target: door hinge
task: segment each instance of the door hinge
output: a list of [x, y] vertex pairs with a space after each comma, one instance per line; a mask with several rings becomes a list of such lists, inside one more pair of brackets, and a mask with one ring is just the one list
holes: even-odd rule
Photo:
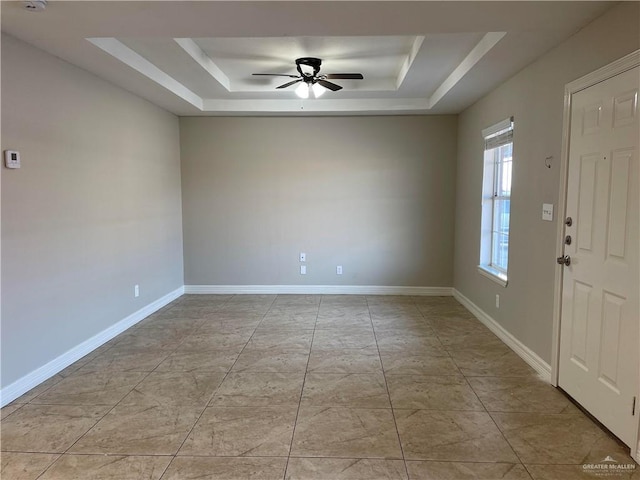
[[632, 408], [632, 416], [635, 416], [636, 404], [636, 396], [633, 397]]

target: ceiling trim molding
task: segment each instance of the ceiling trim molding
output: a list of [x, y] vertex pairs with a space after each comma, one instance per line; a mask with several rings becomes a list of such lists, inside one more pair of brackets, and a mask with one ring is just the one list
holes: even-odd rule
[[463, 60], [433, 93], [429, 98], [429, 108], [433, 108], [488, 52], [508, 33], [506, 32], [488, 32], [483, 37]]
[[404, 62], [399, 72], [396, 83], [396, 90], [400, 88], [406, 77], [414, 61], [420, 50], [425, 39], [425, 36], [416, 36], [412, 45], [411, 49]]
[[197, 108], [202, 110], [203, 106], [203, 102], [202, 98], [193, 92], [133, 50], [118, 40], [110, 37], [100, 38], [87, 38], [88, 41], [104, 51], [170, 91]]
[[223, 87], [229, 92], [233, 91], [229, 79], [210, 57], [201, 49], [193, 39], [189, 38], [174, 38], [174, 41], [188, 54]]
[[272, 113], [276, 114], [299, 113], [324, 113], [328, 114], [332, 112], [357, 113], [392, 112], [411, 112], [428, 110], [428, 99], [422, 98], [390, 99], [385, 99], [285, 99], [281, 100], [275, 99], [239, 99], [235, 100], [213, 99], [204, 99], [204, 111], [212, 113], [242, 113], [267, 114]]

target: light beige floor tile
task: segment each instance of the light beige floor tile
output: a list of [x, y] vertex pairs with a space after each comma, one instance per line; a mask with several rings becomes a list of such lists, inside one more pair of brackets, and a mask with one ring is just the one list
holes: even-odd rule
[[196, 333], [187, 337], [179, 346], [179, 351], [217, 351], [226, 350], [238, 352], [246, 345], [249, 340], [251, 334], [246, 332], [241, 333]]
[[242, 316], [238, 317], [234, 316], [224, 316], [220, 314], [216, 314], [202, 323], [194, 333], [207, 334], [219, 334], [224, 333], [229, 334], [233, 333], [244, 334], [249, 333], [249, 336], [261, 322], [261, 317], [246, 317]]
[[468, 381], [488, 411], [501, 412], [529, 412], [552, 413], [578, 413], [579, 411], [566, 396], [548, 383], [536, 377], [470, 377]]
[[288, 455], [296, 417], [297, 407], [292, 406], [276, 407], [225, 407], [221, 408], [213, 407], [207, 408], [180, 450], [179, 455], [236, 456], [284, 456]]
[[299, 351], [308, 353], [310, 349], [313, 333], [311, 330], [306, 330], [302, 333], [284, 332], [264, 332], [253, 336], [247, 345], [247, 350], [262, 350], [271, 349], [275, 351]]
[[150, 374], [132, 391], [122, 400], [121, 405], [178, 406], [184, 406], [205, 407], [224, 378], [225, 374], [220, 372], [156, 372]]
[[225, 373], [229, 371], [237, 359], [239, 354], [227, 350], [217, 351], [181, 351], [178, 349], [164, 360], [155, 370], [157, 372], [214, 372]]
[[364, 317], [370, 320], [370, 314], [369, 309], [366, 303], [347, 305], [349, 304], [342, 305], [334, 304], [330, 304], [323, 301], [318, 310], [318, 319], [333, 318]]
[[130, 455], [170, 455], [175, 454], [193, 426], [202, 410], [198, 407], [185, 407], [131, 406], [118, 406], [111, 411], [79, 441], [70, 449], [70, 453], [111, 454]]
[[426, 324], [410, 327], [400, 326], [393, 324], [395, 325], [389, 325], [385, 328], [374, 327], [374, 328], [378, 342], [385, 339], [389, 338], [389, 341], [398, 341], [401, 339], [409, 340], [410, 339], [416, 338], [424, 342], [429, 342], [437, 346], [441, 346], [441, 345], [430, 325]]
[[313, 324], [309, 325], [297, 325], [287, 324], [283, 325], [273, 324], [267, 324], [261, 323], [255, 330], [252, 339], [257, 338], [262, 340], [262, 337], [269, 336], [285, 336], [289, 335], [294, 336], [300, 335], [311, 336], [313, 335], [314, 328]]
[[442, 303], [438, 305], [432, 304], [417, 303], [417, 308], [426, 315], [435, 315], [441, 317], [457, 317], [461, 316], [470, 318], [474, 318], [472, 314], [463, 306], [457, 302], [455, 303], [446, 304]]
[[391, 354], [385, 354], [381, 355], [383, 367], [386, 375], [428, 375], [435, 376], [460, 375], [458, 368], [451, 358], [439, 356], [409, 355], [402, 353], [393, 353]]
[[274, 306], [293, 305], [319, 305], [321, 301], [321, 295], [301, 294], [303, 295], [295, 294], [283, 294], [278, 296], [274, 302]]
[[[532, 480], [524, 467], [520, 464], [502, 463], [470, 463], [448, 462], [408, 461], [407, 466], [410, 480]], [[564, 477], [557, 477], [557, 480], [565, 480]]]
[[168, 465], [172, 457], [168, 456], [115, 456], [93, 455], [66, 455], [60, 457], [39, 480], [158, 480]]
[[169, 355], [169, 351], [146, 350], [140, 351], [136, 350], [118, 349], [112, 349], [96, 357], [81, 367], [75, 374], [79, 374], [87, 372], [125, 371], [151, 372]]
[[26, 404], [22, 404], [12, 403], [0, 409], [0, 420], [3, 420]]
[[376, 347], [376, 342], [372, 327], [345, 327], [338, 330], [316, 330], [313, 339], [313, 348], [318, 349], [336, 349]]
[[305, 372], [309, 357], [308, 353], [302, 352], [289, 351], [281, 352], [275, 352], [271, 350], [245, 350], [239, 357], [233, 368], [232, 372], [273, 372], [288, 373]]
[[411, 296], [399, 295], [368, 295], [366, 297], [367, 301], [370, 306], [381, 305], [409, 305], [413, 306], [415, 297]]
[[484, 325], [474, 318], [430, 318], [429, 321], [439, 338], [446, 337], [477, 335], [493, 335]]
[[98, 371], [71, 375], [32, 400], [32, 404], [92, 405], [105, 405], [114, 406], [132, 390], [148, 373], [142, 372], [130, 372]]
[[303, 306], [301, 307], [275, 307], [271, 309], [263, 319], [262, 324], [268, 323], [285, 324], [289, 323], [293, 325], [304, 324], [311, 324], [312, 329], [318, 313], [318, 308], [315, 306]]
[[131, 331], [137, 335], [142, 335], [149, 338], [160, 339], [165, 339], [175, 343], [181, 341], [185, 336], [195, 332], [193, 331], [201, 326], [192, 322], [175, 322], [171, 324], [159, 326], [152, 324], [139, 326], [137, 329]]
[[403, 335], [380, 335], [376, 333], [378, 348], [381, 354], [403, 353], [407, 355], [449, 356], [447, 352], [439, 341], [435, 336], [420, 336], [401, 334]]
[[463, 377], [455, 376], [388, 375], [387, 382], [393, 407], [397, 409], [461, 410], [484, 411], [484, 407], [474, 392]]
[[15, 453], [3, 452], [1, 455], [0, 478], [8, 480], [36, 480], [55, 460], [60, 455], [54, 454], [28, 453]]
[[302, 406], [299, 412], [291, 455], [298, 457], [330, 457], [377, 458], [400, 459], [402, 455], [392, 413], [390, 409], [367, 409], [336, 407], [308, 407]]
[[275, 317], [267, 317], [257, 326], [256, 333], [260, 334], [283, 330], [304, 331], [313, 331], [316, 322], [316, 318], [315, 314], [309, 315], [285, 314], [274, 316]]
[[502, 432], [517, 453], [524, 464], [575, 464], [599, 462], [608, 455], [623, 459], [628, 459], [628, 449], [624, 448], [584, 415], [582, 413], [574, 414], [507, 413], [492, 413], [491, 415]]
[[426, 307], [430, 306], [444, 308], [442, 307], [455, 306], [462, 306], [454, 297], [450, 296], [410, 296], [411, 299], [417, 307], [422, 307], [422, 306]]
[[378, 352], [374, 349], [368, 352], [359, 351], [351, 349], [331, 350], [320, 350], [312, 349], [308, 367], [308, 372], [325, 373], [382, 373], [382, 366]]
[[404, 462], [400, 460], [356, 459], [321, 458], [290, 458], [287, 469], [286, 480], [404, 480], [408, 479]]
[[284, 405], [298, 405], [301, 394], [304, 374], [300, 373], [232, 373], [228, 374], [210, 404], [216, 406], [261, 406]]
[[302, 398], [302, 405], [317, 406], [339, 406], [363, 408], [390, 408], [390, 404], [384, 376], [380, 374], [357, 374], [349, 373], [343, 374], [307, 373]]
[[368, 308], [366, 306], [362, 307], [321, 307], [319, 312], [316, 324], [316, 329], [331, 329], [355, 327], [371, 327], [372, 325]]
[[395, 416], [405, 457], [409, 460], [427, 460], [519, 463], [518, 459], [495, 425], [487, 412], [414, 410], [395, 410]]
[[417, 310], [409, 312], [395, 311], [389, 311], [377, 312], [373, 309], [371, 312], [371, 318], [373, 326], [378, 330], [392, 329], [397, 328], [409, 328], [407, 329], [426, 327], [427, 329], [431, 327], [430, 323]]
[[436, 333], [429, 323], [423, 319], [391, 323], [386, 323], [378, 321], [374, 322], [374, 328], [377, 338], [382, 338], [385, 336], [417, 336], [424, 337], [428, 336], [437, 339]]
[[[589, 463], [576, 465], [525, 465], [534, 480], [599, 480], [603, 479], [618, 480], [640, 480], [640, 467], [632, 463], [619, 463], [615, 464], [598, 461], [591, 466]], [[603, 470], [603, 468], [610, 468], [616, 466], [616, 470]], [[620, 465], [624, 466], [625, 470], [620, 470]]]
[[94, 425], [108, 411], [109, 407], [101, 406], [34, 405], [26, 405], [2, 422], [2, 451], [62, 453]]
[[265, 457], [261, 458], [241, 457], [195, 457], [179, 456], [174, 459], [162, 479], [163, 480], [282, 480], [287, 462], [286, 457]]
[[[119, 337], [115, 345], [120, 350], [138, 350], [161, 351], [170, 351], [176, 348], [178, 341], [182, 340], [184, 336], [177, 340], [169, 334], [164, 335], [162, 334], [153, 335], [147, 330], [135, 329], [131, 333], [127, 332]], [[163, 328], [154, 328], [153, 331], [162, 332]]]
[[366, 296], [360, 295], [351, 295], [337, 294], [335, 295], [323, 295], [320, 306], [321, 309], [332, 306], [341, 307], [358, 306], [362, 306], [367, 307], [367, 300]]
[[462, 373], [466, 376], [535, 376], [536, 372], [528, 365], [515, 353], [505, 345], [497, 345], [499, 346], [484, 347], [462, 348], [448, 351]]

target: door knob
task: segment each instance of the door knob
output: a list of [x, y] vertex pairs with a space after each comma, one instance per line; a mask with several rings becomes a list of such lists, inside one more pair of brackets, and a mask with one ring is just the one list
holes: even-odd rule
[[569, 266], [571, 264], [571, 260], [570, 256], [566, 255], [565, 256], [557, 257], [557, 263], [561, 265]]

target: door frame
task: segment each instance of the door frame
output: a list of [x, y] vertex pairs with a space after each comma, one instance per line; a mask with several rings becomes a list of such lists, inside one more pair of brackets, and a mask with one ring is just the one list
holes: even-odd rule
[[[572, 97], [576, 93], [631, 69], [640, 66], [640, 49], [565, 85], [561, 159], [560, 166], [560, 185], [556, 223], [557, 227], [556, 257], [562, 256], [564, 249], [564, 220], [566, 216], [567, 189], [568, 183], [569, 143]], [[562, 286], [564, 269], [559, 265], [555, 272], [553, 313], [553, 328], [551, 366], [551, 384], [557, 387], [559, 375], [560, 345], [560, 328], [562, 308]], [[638, 441], [640, 437], [640, 419], [639, 419], [637, 431], [631, 450], [631, 455], [636, 461], [640, 461], [640, 445]], [[640, 339], [638, 339], [638, 346], [640, 349]]]

